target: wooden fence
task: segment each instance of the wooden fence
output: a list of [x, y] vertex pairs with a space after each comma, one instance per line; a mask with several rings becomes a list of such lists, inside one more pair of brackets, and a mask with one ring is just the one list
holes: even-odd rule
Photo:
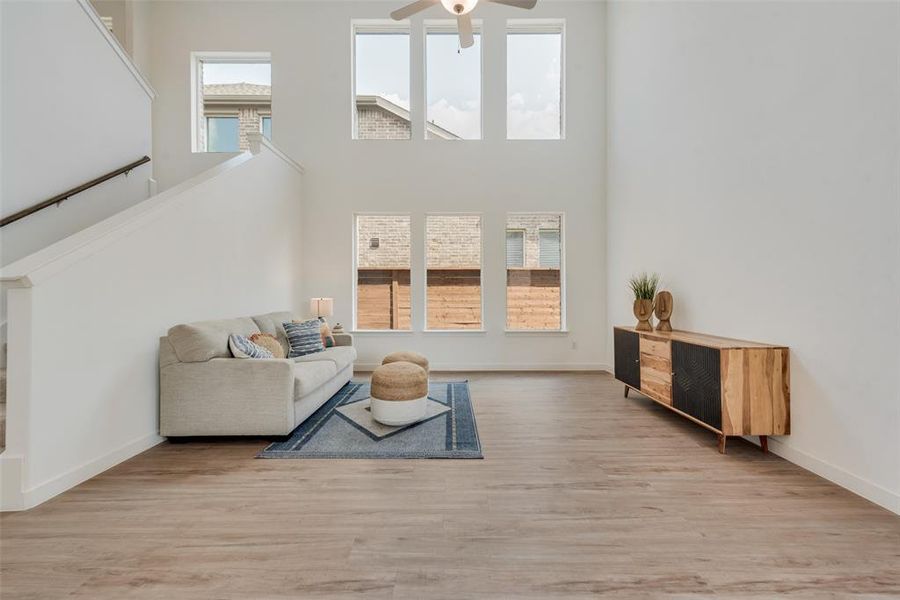
[[[427, 273], [427, 329], [478, 329], [482, 327], [480, 270], [476, 269], [429, 269]], [[560, 277], [558, 269], [509, 269], [507, 273], [507, 329], [558, 329], [560, 325]], [[410, 270], [359, 269], [357, 295], [357, 328], [362, 329], [411, 329], [410, 291]]]

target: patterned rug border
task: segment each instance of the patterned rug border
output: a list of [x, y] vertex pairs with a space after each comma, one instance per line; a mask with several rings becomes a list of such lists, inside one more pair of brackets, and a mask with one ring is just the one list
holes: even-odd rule
[[[297, 450], [276, 450], [271, 448], [285, 442], [272, 442], [257, 454], [254, 458], [280, 460], [289, 459], [335, 459], [358, 460], [423, 460], [428, 459], [449, 460], [456, 459], [467, 460], [484, 458], [480, 437], [469, 390], [469, 379], [464, 380], [440, 381], [430, 381], [429, 385], [465, 384], [472, 418], [472, 426], [476, 448], [471, 450], [452, 450], [420, 452], [412, 452], [401, 455], [386, 453], [364, 453], [360, 454], [327, 452], [312, 454], [299, 455]], [[342, 404], [338, 401], [332, 405], [327, 413], [319, 420], [323, 423], [336, 413], [335, 409]], [[350, 394], [354, 393], [363, 385], [368, 385], [367, 381], [361, 382], [351, 380], [346, 386], [357, 386]], [[337, 413], [338, 417], [348, 421], [344, 415]], [[334, 395], [339, 395], [345, 389], [343, 388]], [[305, 422], [300, 424], [298, 428], [303, 426]], [[318, 426], [318, 421], [313, 427]], [[333, 397], [326, 404], [332, 401]]]

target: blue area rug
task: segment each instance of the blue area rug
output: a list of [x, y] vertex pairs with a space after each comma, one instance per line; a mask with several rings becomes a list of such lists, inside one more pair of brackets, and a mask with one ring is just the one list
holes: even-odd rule
[[257, 458], [376, 458], [383, 459], [442, 458], [458, 458], [462, 459], [483, 458], [467, 382], [431, 383], [429, 387], [429, 407], [425, 420], [405, 427], [388, 427], [375, 423], [369, 415], [368, 407], [370, 388], [368, 383], [348, 383], [318, 410], [292, 432], [288, 440], [271, 444], [258, 454]]

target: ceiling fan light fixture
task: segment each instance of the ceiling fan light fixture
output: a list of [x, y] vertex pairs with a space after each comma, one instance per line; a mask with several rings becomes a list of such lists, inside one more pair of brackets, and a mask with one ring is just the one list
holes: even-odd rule
[[440, 0], [445, 9], [452, 14], [458, 16], [467, 14], [473, 10], [478, 3], [479, 0]]

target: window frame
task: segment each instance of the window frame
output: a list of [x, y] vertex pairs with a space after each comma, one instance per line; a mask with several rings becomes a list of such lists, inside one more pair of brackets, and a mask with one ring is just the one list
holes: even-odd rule
[[560, 325], [558, 329], [512, 329], [508, 327], [508, 317], [509, 303], [507, 275], [506, 257], [504, 252], [503, 258], [504, 264], [504, 334], [527, 335], [568, 334], [567, 307], [566, 237], [567, 236], [566, 215], [565, 211], [512, 211], [505, 214], [504, 229], [508, 229], [507, 225], [511, 216], [552, 216], [560, 218]]
[[[424, 19], [423, 24], [422, 53], [423, 89], [423, 101], [422, 114], [423, 140], [430, 141], [427, 134], [429, 125], [428, 114], [428, 37], [429, 33], [458, 35], [458, 22], [451, 19]], [[474, 139], [459, 138], [450, 140], [438, 138], [430, 138], [448, 142], [483, 142], [485, 138], [484, 117], [485, 108], [484, 103], [485, 78], [484, 59], [484, 28], [482, 19], [472, 19], [473, 35], [480, 36], [479, 57], [479, 137]]]
[[[567, 81], [566, 74], [567, 70], [566, 49], [567, 41], [566, 18], [538, 19], [518, 18], [516, 19], [507, 19], [505, 33], [506, 53], [504, 90], [505, 112], [506, 117], [505, 132], [505, 141], [516, 142], [557, 142], [566, 140], [567, 120]], [[556, 138], [509, 138], [509, 36], [519, 34], [530, 34], [560, 34], [560, 136]]]
[[[208, 153], [205, 140], [201, 138], [201, 122], [205, 123], [206, 114], [203, 109], [202, 70], [204, 63], [217, 63], [234, 64], [238, 63], [253, 64], [262, 63], [272, 65], [271, 52], [265, 51], [237, 52], [227, 51], [192, 51], [190, 55], [191, 111], [191, 153]], [[274, 86], [270, 84], [272, 88], [272, 96], [274, 99]], [[225, 154], [235, 154], [230, 151]]]
[[[264, 131], [264, 123], [265, 119], [273, 120], [271, 114], [259, 113], [259, 117], [260, 121], [259, 125], [260, 133], [265, 138]], [[271, 123], [270, 125], [270, 137], [271, 135]], [[268, 138], [271, 142], [271, 137]]]
[[[486, 332], [485, 323], [485, 304], [484, 241], [485, 235], [484, 222], [485, 224], [484, 213], [472, 211], [464, 212], [439, 211], [424, 213], [422, 243], [423, 271], [422, 283], [423, 313], [424, 321], [422, 325], [422, 332], [429, 334], [481, 334]], [[434, 216], [466, 217], [464, 216], [478, 217], [481, 226], [479, 256], [480, 260], [479, 271], [480, 327], [476, 329], [432, 329], [428, 327], [428, 218]]]
[[[352, 214], [351, 232], [352, 246], [352, 262], [351, 279], [352, 301], [351, 332], [365, 334], [412, 334], [415, 330], [414, 312], [411, 305], [410, 314], [410, 329], [359, 329], [358, 324], [358, 252], [359, 248], [358, 237], [358, 223], [359, 217], [388, 217], [397, 216], [409, 218], [410, 238], [410, 276], [412, 281], [414, 242], [413, 230], [414, 222], [413, 214], [408, 211], [357, 211]], [[412, 305], [414, 297], [411, 293], [410, 301]], [[412, 284], [409, 289], [412, 293]]]
[[[351, 127], [350, 138], [354, 141], [390, 141], [399, 142], [412, 140], [412, 107], [413, 97], [412, 90], [413, 74], [412, 51], [412, 36], [411, 21], [407, 19], [399, 21], [395, 21], [388, 19], [351, 19], [350, 86], [350, 109], [351, 117], [350, 121]], [[410, 107], [410, 137], [405, 139], [363, 139], [358, 136], [358, 116], [356, 108], [356, 76], [357, 72], [356, 55], [356, 37], [358, 33], [369, 34], [406, 34], [408, 38], [409, 54], [408, 58]]]

